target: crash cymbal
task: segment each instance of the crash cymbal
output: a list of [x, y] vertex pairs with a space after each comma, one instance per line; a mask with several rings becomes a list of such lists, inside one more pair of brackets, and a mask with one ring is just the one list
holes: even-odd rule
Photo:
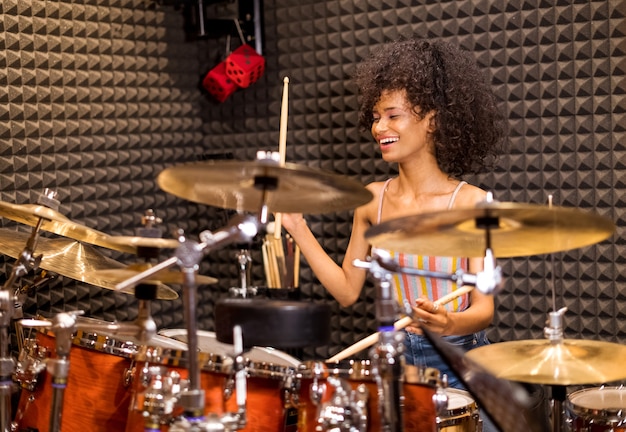
[[599, 341], [565, 339], [557, 343], [547, 340], [526, 340], [495, 343], [471, 350], [466, 354], [468, 358], [479, 364], [499, 378], [522, 382], [549, 385], [577, 385], [606, 383], [626, 379], [626, 370], [619, 359], [626, 357], [626, 347], [619, 344]]
[[450, 256], [479, 257], [485, 255], [486, 241], [486, 231], [484, 223], [489, 222], [490, 229], [491, 249], [496, 257], [509, 257], [535, 255], [569, 250], [597, 243], [606, 239], [614, 233], [615, 225], [609, 220], [597, 214], [570, 208], [511, 203], [487, 203], [475, 208], [457, 209], [427, 213], [393, 219], [371, 227], [367, 230], [365, 235], [369, 243], [374, 246], [392, 250], [429, 256]]
[[[152, 267], [150, 264], [138, 263], [140, 264], [132, 264], [122, 269], [118, 268], [112, 269], [100, 270], [96, 271], [97, 275], [112, 280], [117, 280], [118, 283], [137, 275], [147, 270]], [[144, 281], [150, 283], [161, 282], [167, 284], [184, 284], [184, 275], [182, 272], [174, 270], [166, 269], [156, 273]], [[215, 284], [218, 280], [212, 277], [201, 275], [196, 275], [196, 283], [199, 285], [204, 285]]]
[[[121, 263], [104, 256], [94, 248], [76, 241], [63, 238], [50, 239], [43, 237], [39, 237], [34, 253], [35, 256], [43, 255], [38, 268], [46, 270], [92, 285], [111, 290], [116, 290], [117, 280], [98, 275], [99, 270], [119, 269], [123, 271], [126, 267]], [[26, 233], [4, 229], [0, 229], [0, 252], [16, 259], [23, 250], [30, 235]], [[178, 293], [165, 285], [160, 284], [157, 288], [157, 299], [172, 300], [178, 298]], [[120, 292], [134, 294], [134, 286]]]
[[[261, 160], [252, 162], [226, 161], [206, 161], [185, 164], [168, 168], [160, 173], [157, 180], [160, 187], [166, 192], [191, 201], [214, 206], [242, 211], [259, 212], [265, 203], [269, 212], [321, 213], [355, 208], [370, 201], [372, 197], [371, 193], [359, 183], [344, 177], [316, 169], [289, 163], [281, 166], [274, 162]], [[263, 186], [267, 188], [268, 193], [264, 196]]]
[[62, 214], [50, 208], [41, 205], [31, 204], [14, 204], [0, 201], [0, 216], [14, 221], [31, 226], [36, 226], [40, 219], [42, 219], [41, 229], [45, 231], [76, 240], [92, 244], [97, 244], [109, 235], [74, 222]]
[[41, 205], [29, 204], [18, 205], [0, 201], [0, 216], [30, 226], [36, 226], [39, 220], [42, 219], [41, 230], [86, 243], [126, 253], [137, 254], [140, 247], [161, 249], [178, 247], [179, 243], [177, 240], [169, 239], [126, 236], [112, 236], [72, 221], [62, 214], [50, 208]]

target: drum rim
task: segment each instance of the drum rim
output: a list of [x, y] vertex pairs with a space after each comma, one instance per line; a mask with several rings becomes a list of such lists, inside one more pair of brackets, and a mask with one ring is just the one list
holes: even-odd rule
[[626, 407], [622, 408], [591, 408], [576, 404], [572, 399], [573, 396], [580, 395], [587, 393], [618, 390], [626, 394], [626, 388], [618, 386], [609, 386], [605, 387], [593, 387], [581, 389], [573, 392], [567, 397], [566, 404], [566, 408], [572, 413], [581, 416], [593, 417], [594, 421], [601, 420], [605, 420], [606, 424], [617, 425], [626, 424]]

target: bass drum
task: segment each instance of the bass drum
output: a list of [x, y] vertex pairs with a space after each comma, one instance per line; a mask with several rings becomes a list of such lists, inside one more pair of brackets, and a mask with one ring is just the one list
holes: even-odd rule
[[[297, 431], [298, 410], [297, 405], [297, 386], [296, 373], [301, 361], [286, 353], [270, 347], [253, 347], [245, 353], [247, 374], [247, 393], [246, 412], [247, 424], [243, 431], [252, 432], [281, 431]], [[214, 332], [198, 330], [198, 347], [201, 356], [209, 354], [214, 357], [225, 358], [233, 354], [233, 345], [218, 342]], [[233, 389], [232, 395], [225, 397], [225, 412], [237, 412], [235, 385], [233, 381], [234, 377], [230, 374], [226, 386]], [[164, 329], [159, 331], [159, 335], [171, 338], [187, 344], [187, 334], [186, 329]], [[205, 361], [200, 367], [203, 375], [215, 373]]]

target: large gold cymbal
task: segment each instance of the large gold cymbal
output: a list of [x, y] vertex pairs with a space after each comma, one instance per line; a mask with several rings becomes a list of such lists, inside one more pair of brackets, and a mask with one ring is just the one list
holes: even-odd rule
[[[137, 264], [132, 264], [122, 269], [116, 268], [101, 270], [96, 271], [97, 275], [111, 280], [115, 280], [119, 283], [137, 275], [147, 270], [152, 267], [150, 264], [139, 263]], [[182, 272], [174, 270], [166, 269], [167, 270], [162, 270], [152, 275], [143, 282], [161, 282], [167, 284], [184, 284], [184, 275]], [[218, 283], [218, 279], [208, 276], [200, 275], [196, 275], [196, 283], [199, 285], [206, 285]]]
[[511, 257], [543, 254], [574, 249], [597, 243], [606, 239], [614, 233], [615, 225], [608, 219], [597, 214], [570, 208], [504, 202], [485, 204], [475, 208], [457, 209], [427, 213], [393, 219], [371, 227], [367, 230], [365, 235], [369, 243], [374, 246], [392, 250], [429, 256], [450, 256], [479, 257], [484, 256], [486, 247], [486, 229], [476, 223], [487, 218], [496, 223], [489, 231], [492, 251], [496, 257]]
[[[369, 202], [373, 196], [366, 188], [357, 182], [333, 173], [289, 163], [283, 166], [264, 160], [252, 162], [228, 161], [207, 161], [184, 164], [168, 168], [160, 173], [157, 180], [162, 190], [177, 196], [195, 202], [240, 211], [259, 212], [265, 203], [269, 212], [320, 213], [352, 209]], [[268, 193], [264, 195], [262, 185], [266, 185]]]
[[[121, 273], [127, 268], [123, 264], [101, 254], [94, 248], [76, 241], [63, 238], [51, 238], [39, 237], [34, 253], [35, 256], [43, 255], [38, 267], [76, 280], [85, 283], [103, 288], [117, 291], [116, 286], [119, 280], [105, 276], [101, 276], [97, 273], [102, 270], [118, 269]], [[30, 235], [26, 233], [4, 229], [0, 229], [0, 252], [16, 259], [23, 250]], [[161, 284], [157, 285], [157, 299], [170, 300], [178, 298], [178, 293], [166, 285]], [[120, 292], [134, 294], [134, 286]]]
[[499, 378], [515, 381], [548, 385], [577, 385], [606, 383], [626, 379], [626, 370], [621, 361], [626, 355], [626, 347], [615, 343], [596, 341], [565, 339], [560, 342], [554, 343], [546, 339], [544, 340], [526, 340], [496, 343], [480, 347], [469, 351], [466, 356]]

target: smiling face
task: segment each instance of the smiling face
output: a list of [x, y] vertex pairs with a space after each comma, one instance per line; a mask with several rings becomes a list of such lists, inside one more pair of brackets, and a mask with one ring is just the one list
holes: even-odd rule
[[433, 117], [433, 112], [420, 116], [412, 106], [408, 103], [405, 92], [401, 90], [394, 91], [384, 91], [373, 109], [371, 132], [379, 146], [384, 160], [388, 162], [402, 162], [425, 151], [434, 156], [434, 146], [431, 135], [434, 126]]

